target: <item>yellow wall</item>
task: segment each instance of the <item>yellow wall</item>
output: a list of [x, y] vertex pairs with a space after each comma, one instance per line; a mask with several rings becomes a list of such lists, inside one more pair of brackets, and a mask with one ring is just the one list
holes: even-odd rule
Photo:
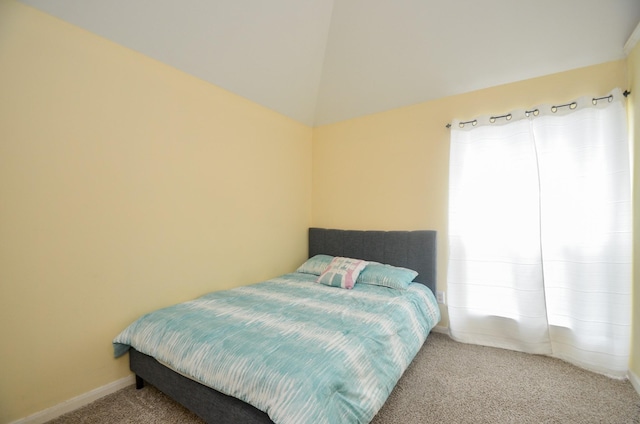
[[638, 42], [627, 59], [629, 80], [628, 88], [631, 92], [631, 96], [629, 96], [629, 108], [630, 124], [633, 142], [634, 160], [635, 167], [634, 172], [633, 190], [634, 218], [634, 246], [633, 261], [634, 265], [633, 296], [633, 303], [635, 306], [633, 315], [632, 336], [632, 344], [630, 366], [630, 370], [636, 377], [640, 377], [640, 308], [636, 305], [640, 305], [640, 271], [637, 264], [640, 264], [640, 232], [636, 230], [640, 224], [640, 174], [637, 167], [640, 162], [640, 44]]
[[[626, 61], [618, 61], [446, 98], [351, 120], [314, 129], [313, 158], [313, 226], [361, 229], [434, 229], [438, 231], [438, 289], [446, 291], [449, 131], [444, 125], [454, 118], [470, 119], [479, 115], [501, 113], [517, 108], [524, 108], [543, 103], [565, 102], [584, 95], [603, 95], [615, 87], [626, 88]], [[441, 307], [443, 314], [442, 326], [448, 326], [448, 316], [445, 309]]]
[[312, 129], [239, 97], [12, 0], [0, 0], [0, 423], [6, 423], [52, 406], [128, 375], [127, 358], [113, 359], [111, 339], [129, 323], [144, 312], [214, 290], [247, 283], [291, 271], [306, 258], [306, 232], [311, 220], [311, 153]]
[[[439, 231], [439, 290], [446, 290], [447, 245], [448, 131], [444, 126], [455, 117], [463, 119], [549, 102], [563, 102], [587, 94], [603, 94], [615, 87], [626, 88], [627, 62], [619, 61], [461, 95], [312, 129], [202, 81], [11, 0], [0, 0], [0, 338], [0, 423], [6, 423], [46, 408], [128, 375], [126, 359], [112, 359], [111, 339], [134, 318], [149, 310], [215, 290], [252, 282], [291, 270], [304, 260], [308, 224], [326, 227], [362, 229], [435, 229]], [[637, 46], [628, 61], [633, 90], [640, 93], [640, 50]], [[640, 368], [638, 340], [635, 336], [632, 369]], [[638, 112], [640, 96], [631, 96]], [[443, 327], [449, 322], [443, 309]]]

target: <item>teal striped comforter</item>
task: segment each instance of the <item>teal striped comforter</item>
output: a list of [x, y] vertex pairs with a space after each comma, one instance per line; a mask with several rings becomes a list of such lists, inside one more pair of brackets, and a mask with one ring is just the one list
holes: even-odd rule
[[327, 423], [367, 423], [372, 420], [440, 317], [439, 309], [431, 291], [423, 285], [413, 283], [408, 290], [397, 290], [359, 283], [351, 291], [314, 283], [316, 275], [293, 273], [257, 284], [211, 293], [194, 300], [162, 309], [143, 316], [133, 323], [113, 340], [116, 357], [125, 354], [130, 346], [154, 358], [174, 370], [219, 391], [240, 399], [267, 413], [276, 424]]

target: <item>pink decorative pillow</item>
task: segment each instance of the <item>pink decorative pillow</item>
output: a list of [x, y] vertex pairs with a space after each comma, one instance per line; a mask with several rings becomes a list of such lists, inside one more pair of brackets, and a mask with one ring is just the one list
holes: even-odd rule
[[361, 271], [367, 266], [368, 262], [362, 260], [340, 257], [334, 257], [328, 267], [320, 276], [317, 280], [317, 282], [325, 285], [349, 289], [353, 288]]

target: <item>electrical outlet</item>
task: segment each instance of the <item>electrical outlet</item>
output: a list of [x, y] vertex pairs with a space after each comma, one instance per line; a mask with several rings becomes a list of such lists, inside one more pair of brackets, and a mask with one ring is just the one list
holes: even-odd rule
[[445, 292], [441, 291], [437, 291], [437, 302], [440, 304], [446, 304], [446, 297]]

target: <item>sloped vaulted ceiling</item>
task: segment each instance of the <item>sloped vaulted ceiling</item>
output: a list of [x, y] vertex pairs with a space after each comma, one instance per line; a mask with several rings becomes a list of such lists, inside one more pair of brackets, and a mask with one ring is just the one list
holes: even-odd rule
[[640, 20], [640, 0], [634, 0], [396, 0], [20, 0], [27, 4], [247, 98], [308, 125], [321, 125], [456, 94], [623, 58], [623, 46]]

